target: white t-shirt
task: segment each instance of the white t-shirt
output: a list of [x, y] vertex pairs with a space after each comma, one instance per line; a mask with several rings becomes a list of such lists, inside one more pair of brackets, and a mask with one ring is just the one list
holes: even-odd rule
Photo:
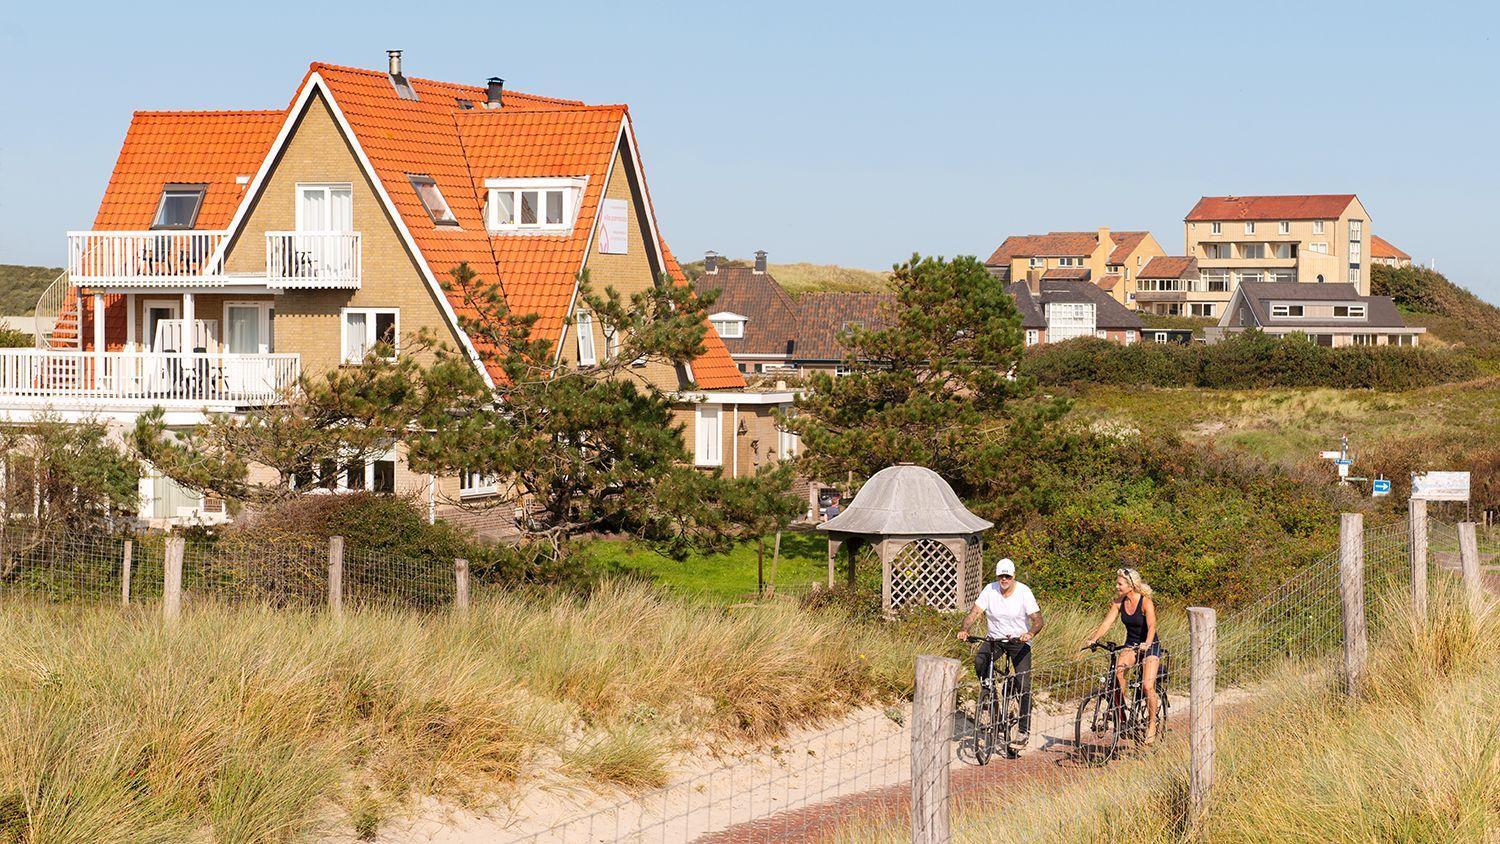
[[1019, 637], [1029, 631], [1028, 615], [1039, 612], [1039, 606], [1031, 590], [1024, 584], [1016, 582], [1009, 596], [1004, 595], [997, 581], [986, 585], [976, 600], [975, 606], [984, 610], [988, 623], [988, 634], [989, 638]]

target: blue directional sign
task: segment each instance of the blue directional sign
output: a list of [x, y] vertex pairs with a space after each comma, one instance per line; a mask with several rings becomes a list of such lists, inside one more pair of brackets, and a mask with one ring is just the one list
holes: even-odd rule
[[1391, 490], [1391, 481], [1387, 479], [1377, 479], [1372, 482], [1372, 496], [1377, 497], [1390, 495]]

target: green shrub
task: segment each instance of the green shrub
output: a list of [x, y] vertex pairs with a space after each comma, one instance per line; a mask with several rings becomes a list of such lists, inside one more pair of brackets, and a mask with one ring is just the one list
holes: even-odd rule
[[30, 348], [35, 344], [32, 336], [22, 331], [10, 328], [6, 326], [0, 326], [0, 348]]
[[1247, 389], [1278, 387], [1316, 387], [1359, 388], [1398, 391], [1479, 377], [1480, 369], [1470, 357], [1446, 350], [1390, 346], [1355, 346], [1334, 348], [1317, 345], [1302, 337], [1275, 338], [1252, 330], [1217, 343], [1191, 345], [1139, 343], [1128, 346], [1094, 338], [1082, 338], [1028, 349], [1019, 366], [1019, 373], [1051, 386], [1092, 383], [1124, 386]]

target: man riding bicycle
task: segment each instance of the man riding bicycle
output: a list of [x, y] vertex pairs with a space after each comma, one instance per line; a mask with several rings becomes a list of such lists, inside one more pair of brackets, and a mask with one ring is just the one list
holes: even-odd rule
[[1029, 739], [1032, 701], [1031, 690], [1031, 641], [1042, 628], [1044, 623], [1037, 601], [1029, 588], [1015, 579], [1015, 563], [1007, 557], [996, 563], [996, 580], [984, 587], [964, 621], [957, 635], [961, 641], [968, 641], [970, 628], [984, 615], [988, 625], [987, 640], [980, 645], [975, 654], [974, 668], [981, 681], [990, 676], [991, 662], [997, 658], [996, 650], [1009, 658], [1018, 683], [1019, 699], [1019, 735], [1014, 743], [1018, 747], [1024, 747]]

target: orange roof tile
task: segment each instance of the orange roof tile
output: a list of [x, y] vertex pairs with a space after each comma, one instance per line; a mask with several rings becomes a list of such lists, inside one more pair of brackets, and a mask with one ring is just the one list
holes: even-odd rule
[[226, 227], [243, 197], [244, 186], [237, 184], [237, 177], [254, 175], [265, 157], [283, 121], [284, 111], [135, 112], [95, 219], [95, 230], [146, 230], [153, 224], [164, 185], [171, 183], [202, 183], [208, 185], [196, 222], [196, 229], [214, 230]]
[[1338, 218], [1356, 197], [1352, 194], [1332, 195], [1236, 196], [1202, 197], [1186, 217], [1185, 221], [1242, 220], [1309, 220]]
[[1148, 235], [1147, 231], [1120, 231], [1111, 233], [1111, 239], [1115, 245], [1107, 261], [1108, 264], [1123, 264], [1128, 260], [1129, 256]]
[[1373, 258], [1393, 258], [1410, 260], [1411, 256], [1381, 237], [1371, 234], [1370, 253]]
[[1137, 275], [1137, 278], [1170, 279], [1193, 277], [1198, 274], [1198, 263], [1196, 258], [1184, 256], [1158, 256], [1150, 259]]

